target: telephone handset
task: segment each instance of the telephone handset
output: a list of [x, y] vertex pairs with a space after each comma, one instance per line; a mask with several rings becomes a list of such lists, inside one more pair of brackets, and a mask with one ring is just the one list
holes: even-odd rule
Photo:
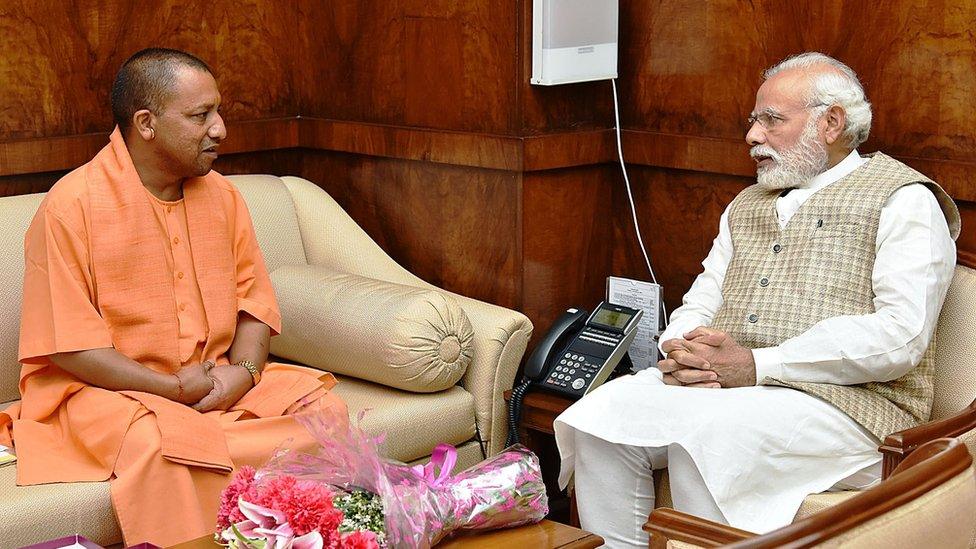
[[580, 398], [607, 380], [623, 359], [629, 364], [627, 352], [636, 334], [638, 324], [643, 312], [632, 308], [601, 302], [591, 315], [583, 308], [571, 308], [559, 317], [537, 346], [525, 365], [523, 381], [513, 389], [510, 404], [508, 445], [518, 441], [517, 429], [524, 395], [530, 385], [574, 399]]
[[553, 349], [560, 349], [564, 347], [569, 336], [579, 331], [585, 323], [589, 312], [582, 308], [570, 308], [561, 315], [554, 323], [537, 346], [526, 363], [524, 370], [525, 377], [536, 382], [542, 380], [546, 371], [547, 360]]

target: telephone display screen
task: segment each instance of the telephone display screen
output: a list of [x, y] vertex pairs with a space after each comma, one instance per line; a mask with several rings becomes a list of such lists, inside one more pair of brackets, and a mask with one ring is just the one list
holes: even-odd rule
[[629, 322], [633, 315], [625, 312], [615, 311], [601, 307], [594, 315], [591, 322], [595, 324], [599, 324], [622, 332]]

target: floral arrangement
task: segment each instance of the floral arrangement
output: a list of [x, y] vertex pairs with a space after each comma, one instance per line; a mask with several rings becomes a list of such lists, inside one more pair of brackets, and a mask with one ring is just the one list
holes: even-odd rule
[[256, 481], [256, 472], [252, 467], [243, 466], [222, 494], [217, 520], [218, 531], [215, 537], [220, 544], [237, 549], [377, 549], [386, 547], [382, 504], [375, 494], [360, 490], [340, 491], [323, 483], [298, 479], [290, 475], [275, 476], [263, 482]]
[[318, 447], [311, 451], [281, 451], [258, 471], [243, 466], [222, 495], [218, 521], [217, 541], [236, 549], [303, 549], [430, 548], [443, 538], [461, 531], [503, 528], [538, 522], [548, 513], [548, 501], [536, 455], [518, 444], [457, 474], [452, 474], [457, 458], [456, 450], [448, 444], [437, 445], [427, 465], [411, 466], [381, 457], [378, 447], [383, 437], [372, 437], [351, 424], [343, 411], [305, 409], [295, 416], [315, 438]]

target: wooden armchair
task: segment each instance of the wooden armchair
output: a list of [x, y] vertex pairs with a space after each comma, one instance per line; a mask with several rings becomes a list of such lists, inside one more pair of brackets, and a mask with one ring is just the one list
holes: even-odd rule
[[889, 477], [873, 488], [864, 491], [836, 505], [767, 534], [758, 535], [669, 509], [654, 509], [644, 527], [650, 536], [649, 547], [716, 547], [753, 548], [835, 546], [880, 547], [968, 547], [976, 531], [973, 515], [976, 511], [976, 475], [972, 466], [973, 460], [964, 444], [954, 439], [939, 439], [920, 446], [899, 464]]

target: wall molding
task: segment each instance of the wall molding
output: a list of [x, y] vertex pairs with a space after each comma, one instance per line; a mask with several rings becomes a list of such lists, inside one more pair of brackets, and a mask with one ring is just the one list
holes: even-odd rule
[[[617, 162], [614, 130], [602, 129], [524, 136], [496, 135], [300, 117], [228, 122], [229, 138], [222, 148], [222, 155], [294, 148], [330, 151], [519, 172], [531, 172]], [[746, 153], [746, 145], [740, 140], [660, 133], [637, 130], [623, 130], [624, 156], [628, 164], [745, 177], [754, 176], [754, 165]], [[0, 176], [7, 176], [69, 170], [86, 162], [107, 142], [107, 133], [91, 133], [72, 136], [41, 138], [0, 142]], [[938, 181], [955, 200], [976, 202], [976, 162], [897, 156], [895, 157]]]

